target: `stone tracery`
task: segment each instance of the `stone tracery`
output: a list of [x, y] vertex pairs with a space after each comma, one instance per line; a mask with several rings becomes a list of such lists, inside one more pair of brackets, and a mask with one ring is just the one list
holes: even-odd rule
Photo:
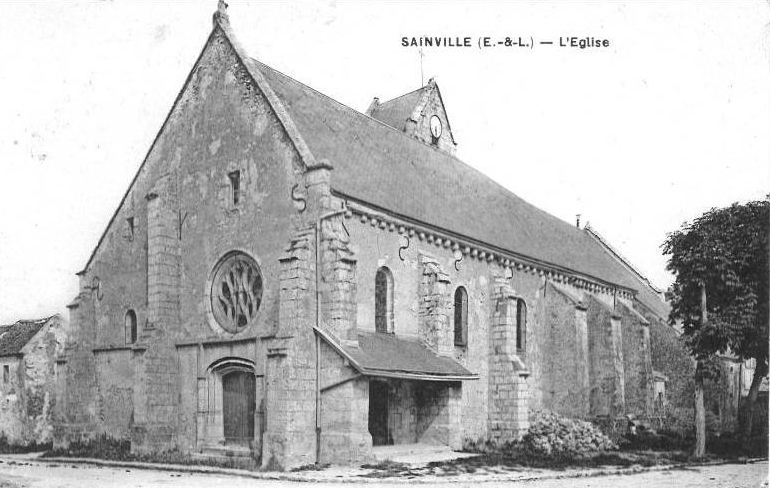
[[211, 302], [214, 315], [219, 325], [227, 331], [232, 333], [239, 332], [252, 323], [255, 318], [261, 302], [262, 288], [262, 278], [257, 264], [249, 257], [242, 253], [232, 253], [220, 262], [215, 273], [211, 291]]

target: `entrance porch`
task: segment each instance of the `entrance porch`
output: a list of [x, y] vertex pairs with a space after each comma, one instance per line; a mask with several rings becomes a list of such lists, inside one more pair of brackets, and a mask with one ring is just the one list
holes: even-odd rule
[[438, 382], [419, 380], [388, 379], [375, 377], [369, 380], [368, 427], [373, 446], [406, 445], [417, 444], [439, 446], [446, 446], [458, 450], [461, 446], [461, 382]]

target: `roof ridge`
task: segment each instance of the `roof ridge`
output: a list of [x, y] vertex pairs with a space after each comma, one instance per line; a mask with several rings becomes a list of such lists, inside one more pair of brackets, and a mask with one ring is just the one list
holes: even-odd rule
[[637, 268], [606, 239], [587, 222], [584, 230], [603, 245], [644, 282], [649, 288], [657, 294], [663, 293], [661, 289], [655, 285]]
[[425, 89], [429, 85], [425, 85], [416, 89], [395, 97], [383, 102], [380, 102], [378, 108], [384, 105], [395, 101], [399, 99], [413, 94], [417, 92]]
[[32, 323], [37, 324], [43, 324], [49, 321], [59, 314], [54, 314], [49, 316], [36, 319], [19, 319], [14, 322], [10, 324], [0, 324], [0, 327], [12, 327], [18, 324], [28, 324]]

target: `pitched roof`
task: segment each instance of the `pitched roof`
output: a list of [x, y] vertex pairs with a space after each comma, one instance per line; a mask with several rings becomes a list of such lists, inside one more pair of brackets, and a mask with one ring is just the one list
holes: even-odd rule
[[331, 184], [337, 193], [427, 225], [447, 230], [454, 234], [592, 278], [635, 290], [639, 286], [598, 242], [583, 231], [526, 202], [488, 177], [452, 156], [412, 138], [398, 130], [348, 107], [251, 58], [247, 63], [262, 74], [291, 117], [302, 137], [316, 158], [327, 159], [334, 167]]
[[38, 320], [21, 320], [11, 325], [0, 326], [0, 356], [7, 356], [20, 354], [21, 350], [32, 338], [50, 319], [50, 317]]
[[405, 94], [393, 99], [379, 104], [373, 107], [368, 115], [390, 126], [399, 130], [403, 130], [407, 120], [411, 117], [414, 110], [420, 101], [427, 86], [424, 86], [409, 93]]

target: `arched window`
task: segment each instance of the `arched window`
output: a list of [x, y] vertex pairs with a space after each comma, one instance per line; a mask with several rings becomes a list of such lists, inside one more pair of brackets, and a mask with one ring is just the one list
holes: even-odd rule
[[132, 310], [128, 310], [125, 317], [125, 338], [126, 344], [134, 344], [137, 339], [137, 320], [136, 313]]
[[517, 299], [516, 331], [516, 345], [517, 351], [525, 351], [526, 345], [526, 322], [527, 310], [525, 301], [522, 299]]
[[454, 296], [454, 343], [458, 346], [465, 346], [467, 342], [468, 299], [467, 292], [464, 287], [460, 286], [456, 290]]
[[391, 271], [386, 267], [381, 267], [376, 271], [375, 282], [375, 331], [381, 333], [393, 333], [393, 279]]

